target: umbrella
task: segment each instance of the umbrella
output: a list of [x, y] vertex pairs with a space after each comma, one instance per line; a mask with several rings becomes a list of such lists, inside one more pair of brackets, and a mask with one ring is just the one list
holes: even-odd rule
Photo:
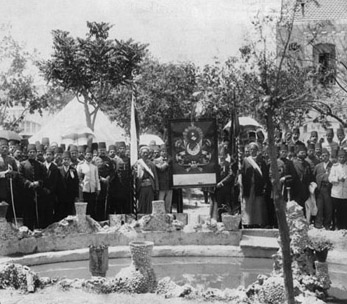
[[22, 137], [17, 133], [13, 131], [9, 130], [0, 130], [0, 138], [4, 138], [10, 141], [10, 140], [21, 141], [22, 139]]
[[[261, 126], [257, 121], [252, 118], [248, 117], [239, 117], [239, 125], [242, 126], [252, 126], [261, 128]], [[230, 121], [225, 125], [224, 129], [229, 129], [231, 125], [231, 121]]]
[[151, 141], [155, 141], [156, 145], [163, 145], [164, 143], [164, 142], [159, 136], [151, 134], [144, 134], [140, 136], [140, 145], [149, 145]]
[[62, 139], [68, 139], [77, 140], [81, 138], [95, 137], [93, 131], [88, 127], [83, 125], [79, 125], [77, 126], [73, 126], [65, 129], [62, 133]]

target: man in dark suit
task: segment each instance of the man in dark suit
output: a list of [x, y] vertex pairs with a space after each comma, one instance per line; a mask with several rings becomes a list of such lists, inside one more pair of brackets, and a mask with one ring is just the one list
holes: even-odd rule
[[77, 172], [75, 168], [71, 166], [71, 158], [70, 153], [71, 152], [67, 151], [63, 153], [62, 157], [63, 163], [62, 161], [62, 166], [59, 170], [62, 177], [62, 189], [63, 189], [62, 193], [59, 197], [60, 203], [60, 212], [61, 217], [65, 217], [69, 215], [74, 215], [75, 211], [74, 202], [78, 199], [79, 195], [79, 178]]
[[25, 226], [32, 230], [35, 228], [43, 228], [47, 223], [46, 219], [43, 218], [43, 212], [45, 209], [45, 198], [44, 183], [47, 178], [47, 170], [45, 166], [40, 162], [36, 160], [37, 153], [35, 145], [29, 143], [28, 148], [28, 159], [22, 162], [19, 171], [23, 179], [24, 185], [24, 189], [26, 200], [24, 208], [24, 213], [23, 222]]
[[318, 212], [315, 221], [315, 228], [323, 228], [330, 229], [332, 221], [333, 209], [331, 198], [331, 184], [328, 179], [330, 172], [331, 168], [333, 164], [330, 160], [330, 155], [328, 149], [324, 148], [321, 156], [323, 161], [315, 166], [314, 173], [317, 185], [318, 193], [316, 202], [317, 204]]
[[293, 160], [293, 164], [295, 169], [295, 172], [293, 178], [293, 200], [297, 202], [301, 206], [304, 208], [304, 214], [305, 212], [305, 202], [309, 197], [310, 193], [309, 192], [309, 186], [312, 181], [314, 181], [313, 172], [312, 173], [309, 163], [305, 159], [307, 155], [307, 151], [305, 145], [298, 145], [297, 148], [297, 157]]
[[[0, 137], [0, 202], [3, 201], [7, 202], [10, 206], [7, 212], [7, 220], [11, 221], [13, 217], [12, 198], [11, 187], [13, 187], [13, 179], [17, 177], [18, 173], [16, 161], [9, 155], [9, 151], [8, 140]], [[17, 206], [16, 207], [17, 210]]]
[[45, 153], [45, 160], [44, 164], [47, 170], [47, 178], [44, 183], [45, 191], [45, 197], [46, 203], [44, 212], [46, 219], [42, 221], [48, 225], [54, 222], [59, 221], [63, 218], [61, 216], [59, 213], [59, 207], [58, 192], [60, 192], [62, 183], [62, 179], [57, 165], [53, 162], [54, 158], [54, 151], [52, 148], [48, 148]]

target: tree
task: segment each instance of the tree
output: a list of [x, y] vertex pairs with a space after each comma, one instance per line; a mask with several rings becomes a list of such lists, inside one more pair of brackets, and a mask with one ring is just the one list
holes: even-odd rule
[[[35, 65], [35, 61], [37, 57], [36, 53], [29, 53], [24, 46], [15, 40], [11, 34], [11, 27], [8, 25], [2, 25], [0, 31], [1, 31], [0, 52], [0, 64], [1, 68], [0, 77], [0, 124], [3, 128], [12, 130], [19, 131], [20, 122], [24, 119], [26, 112], [32, 113], [37, 110], [39, 111], [46, 106], [45, 96], [39, 86], [35, 77], [36, 72]], [[9, 114], [9, 110], [15, 106], [21, 106], [22, 112], [16, 116]]]
[[[165, 130], [168, 124], [168, 119], [190, 117], [191, 111], [194, 104], [197, 100], [194, 96], [195, 88], [196, 67], [190, 63], [167, 63], [163, 64], [148, 55], [141, 64], [138, 70], [139, 78], [136, 82], [136, 100], [141, 132], [155, 133], [164, 136]], [[130, 84], [129, 86], [123, 86], [112, 92], [112, 97], [113, 103], [108, 105], [103, 108], [112, 118], [117, 120], [121, 126], [128, 130], [130, 118], [130, 102], [133, 88]]]
[[135, 42], [130, 39], [126, 41], [119, 41], [115, 39], [109, 39], [109, 32], [112, 26], [106, 23], [87, 22], [88, 32], [85, 38], [73, 38], [68, 32], [60, 30], [53, 31], [53, 53], [50, 60], [40, 62], [40, 69], [47, 81], [55, 87], [60, 87], [67, 91], [73, 92], [84, 106], [86, 118], [86, 125], [93, 130], [97, 113], [101, 107], [106, 104], [112, 104], [112, 92], [122, 85], [129, 84], [132, 79], [132, 74], [133, 70], [137, 69], [146, 52], [146, 45]]

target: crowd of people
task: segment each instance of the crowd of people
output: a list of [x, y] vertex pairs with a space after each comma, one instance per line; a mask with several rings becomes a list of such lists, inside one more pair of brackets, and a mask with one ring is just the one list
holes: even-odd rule
[[[308, 222], [318, 228], [324, 228], [328, 230], [347, 229], [347, 166], [346, 161], [347, 141], [344, 130], [340, 128], [336, 132], [337, 141], [334, 140], [335, 133], [333, 129], [326, 129], [325, 138], [319, 139], [317, 131], [312, 131], [309, 140], [305, 143], [300, 140], [300, 131], [298, 127], [283, 134], [278, 129], [275, 134], [275, 142], [278, 153], [277, 165], [279, 169], [282, 192], [285, 201], [294, 200], [302, 207]], [[277, 226], [273, 198], [270, 165], [266, 143], [254, 140], [245, 147], [240, 173], [241, 197], [240, 201], [242, 218], [242, 226], [247, 227], [267, 227]]]
[[[98, 221], [104, 221], [108, 219], [109, 214], [150, 214], [152, 210], [152, 201], [156, 199], [164, 200], [166, 212], [172, 212], [173, 190], [171, 186], [171, 159], [167, 152], [165, 144], [159, 147], [155, 142], [147, 146], [141, 146], [139, 150], [139, 158], [134, 166], [130, 166], [129, 150], [123, 141], [107, 147], [104, 142], [94, 143], [90, 146], [63, 145], [49, 144], [49, 140], [39, 143], [26, 145], [0, 138], [0, 200], [11, 204], [7, 214], [8, 220], [23, 218], [23, 224], [31, 229], [44, 228], [53, 223], [75, 213], [74, 202], [79, 201], [87, 202], [87, 214]], [[337, 142], [333, 129], [327, 129], [325, 139], [318, 139], [318, 133], [313, 131], [307, 143], [300, 141], [300, 132], [298, 127], [284, 134], [280, 131], [275, 132], [275, 142], [278, 153], [277, 161], [284, 201], [293, 200], [302, 206], [307, 220], [316, 227], [331, 230], [347, 228], [347, 168], [346, 162], [347, 140], [343, 129], [337, 129]], [[244, 148], [241, 165], [228, 159], [227, 146], [225, 142], [219, 145], [219, 160], [216, 186], [203, 189], [206, 203], [210, 195], [210, 217], [220, 221], [222, 212], [242, 213], [242, 226], [246, 228], [277, 227], [272, 188], [270, 164], [266, 144], [263, 137], [253, 137]]]
[[75, 213], [74, 203], [78, 201], [87, 202], [87, 214], [98, 221], [107, 220], [109, 214], [133, 214], [132, 192], [132, 180], [130, 166], [130, 160], [126, 150], [125, 142], [117, 142], [107, 148], [104, 142], [94, 143], [90, 146], [81, 146], [71, 145], [65, 149], [64, 145], [41, 143], [23, 145], [17, 141], [9, 141], [4, 138], [0, 138], [0, 201], [6, 201], [10, 206], [7, 213], [7, 220], [12, 221], [23, 218], [23, 224], [32, 230], [36, 228], [44, 228], [53, 223]]

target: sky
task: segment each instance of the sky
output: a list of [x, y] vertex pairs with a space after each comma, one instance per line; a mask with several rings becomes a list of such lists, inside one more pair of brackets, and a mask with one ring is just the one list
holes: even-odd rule
[[52, 51], [52, 30], [57, 29], [69, 31], [73, 37], [84, 37], [87, 30], [86, 21], [107, 22], [114, 25], [109, 37], [126, 40], [131, 38], [139, 42], [149, 44], [148, 48], [151, 53], [162, 62], [174, 62], [191, 61], [198, 65], [212, 63], [217, 59], [222, 62], [230, 56], [237, 55], [238, 50], [248, 35], [251, 17], [259, 10], [266, 11], [277, 6], [280, 0], [0, 0], [1, 5], [0, 16], [0, 24], [9, 23], [12, 27], [12, 34], [15, 39], [24, 43], [29, 50], [37, 49], [43, 59], [47, 59]]

